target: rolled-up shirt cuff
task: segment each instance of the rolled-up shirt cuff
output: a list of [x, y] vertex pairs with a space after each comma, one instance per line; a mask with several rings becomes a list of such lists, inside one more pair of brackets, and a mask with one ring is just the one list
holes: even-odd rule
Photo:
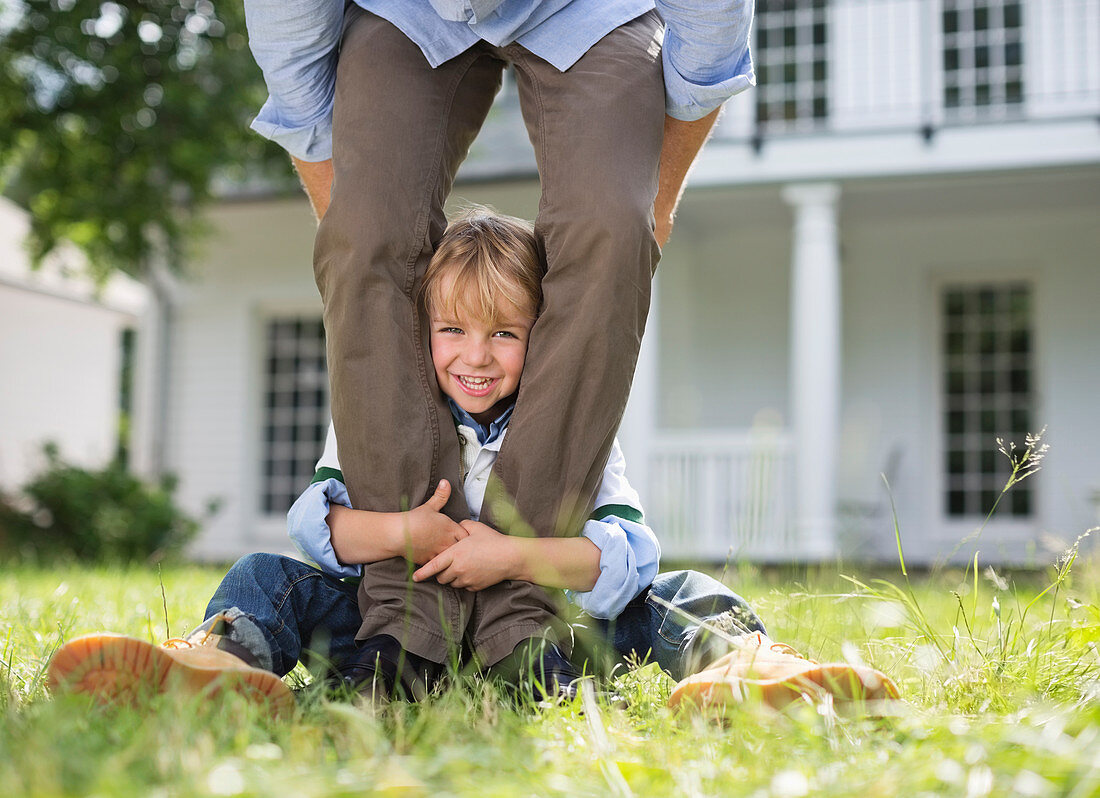
[[251, 129], [268, 139], [278, 144], [292, 156], [306, 162], [318, 162], [332, 159], [332, 118], [330, 112], [313, 123], [301, 126], [288, 126], [281, 123], [271, 100], [269, 98], [251, 124]]
[[721, 105], [731, 97], [755, 85], [756, 80], [751, 56], [747, 48], [733, 66], [721, 71], [711, 79], [701, 81], [698, 76], [686, 76], [676, 67], [674, 49], [670, 47], [666, 35], [666, 43], [662, 53], [666, 94], [666, 115], [684, 121], [699, 120]]
[[581, 534], [600, 549], [600, 575], [592, 590], [584, 592], [566, 591], [567, 597], [581, 609], [595, 618], [610, 619], [617, 617], [634, 597], [650, 585], [658, 570], [660, 553], [659, 545], [651, 530], [645, 525], [614, 517], [599, 521], [587, 521]]
[[300, 552], [324, 572], [337, 577], [360, 577], [363, 569], [357, 565], [345, 565], [339, 562], [332, 547], [330, 530], [327, 523], [330, 504], [351, 505], [346, 486], [340, 481], [334, 478], [311, 484], [298, 498], [288, 512], [287, 520], [289, 536]]

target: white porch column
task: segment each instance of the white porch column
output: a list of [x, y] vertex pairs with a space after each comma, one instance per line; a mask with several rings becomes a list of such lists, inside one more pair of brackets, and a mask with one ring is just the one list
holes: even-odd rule
[[659, 371], [658, 357], [659, 331], [658, 280], [654, 277], [649, 314], [629, 399], [619, 431], [619, 441], [624, 451], [627, 467], [627, 476], [631, 484], [640, 494], [644, 508], [647, 497], [651, 495], [649, 482], [651, 451], [651, 445], [657, 430], [658, 385]]
[[783, 198], [794, 210], [791, 288], [790, 412], [792, 417], [795, 496], [794, 516], [796, 556], [812, 560], [836, 555], [837, 470], [840, 418], [840, 262], [837, 219], [840, 188], [834, 183], [790, 184], [783, 189]]

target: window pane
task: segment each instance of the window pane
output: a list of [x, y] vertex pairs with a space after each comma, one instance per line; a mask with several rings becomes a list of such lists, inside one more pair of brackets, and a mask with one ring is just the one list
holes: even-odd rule
[[323, 328], [321, 320], [315, 317], [274, 319], [268, 323], [266, 341], [263, 437], [262, 489], [261, 506], [265, 513], [280, 514], [285, 512], [312, 478], [314, 465], [322, 450], [328, 422], [327, 377]]
[[[997, 283], [948, 287], [940, 304], [945, 332], [941, 340], [942, 356], [944, 483], [944, 506], [949, 517], [979, 516], [987, 513], [1006, 482], [1012, 464], [997, 450], [996, 437], [1021, 443], [1025, 434], [1032, 430], [1034, 419], [1032, 414], [1031, 289], [1026, 283]], [[1032, 504], [1030, 497], [1033, 480], [1014, 486], [1013, 493], [1029, 496], [1004, 505], [1014, 515], [1030, 515]]]
[[828, 116], [828, 67], [826, 59], [828, 40], [827, 3], [822, 0], [791, 2], [784, 0], [762, 0], [756, 4], [754, 61], [757, 65], [756, 118], [758, 128], [763, 132], [783, 132], [789, 130], [812, 129]]
[[942, 0], [942, 58], [944, 83], [943, 106], [951, 111], [966, 109], [970, 118], [976, 113], [1003, 115], [1006, 110], [1022, 103], [1024, 95], [1021, 4], [1004, 0]]

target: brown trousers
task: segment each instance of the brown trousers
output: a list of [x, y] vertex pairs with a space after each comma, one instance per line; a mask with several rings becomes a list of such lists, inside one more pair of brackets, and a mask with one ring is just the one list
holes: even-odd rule
[[[604, 466], [627, 400], [649, 304], [651, 278], [660, 253], [653, 237], [652, 212], [663, 133], [664, 90], [659, 49], [661, 22], [653, 11], [609, 33], [564, 74], [518, 45], [498, 47], [482, 42], [433, 70], [417, 46], [389, 23], [350, 4], [338, 68], [333, 124], [335, 178], [330, 206], [319, 228], [314, 271], [324, 304], [334, 424], [340, 444], [341, 465], [354, 507], [395, 512], [423, 503], [442, 477], [460, 487], [459, 441], [431, 368], [426, 320], [416, 301], [416, 288], [446, 223], [443, 207], [456, 172], [489, 111], [507, 63], [514, 65], [523, 114], [536, 155], [543, 190], [535, 228], [547, 260], [543, 307], [531, 335], [521, 389], [481, 518], [506, 533], [532, 529], [539, 535], [576, 534], [593, 505]], [[509, 633], [476, 625], [474, 643], [489, 663], [508, 654], [551, 604], [541, 589], [515, 581], [477, 595], [480, 604], [495, 596], [528, 620], [508, 625], [505, 613], [479, 611], [473, 594], [432, 583], [411, 584], [403, 561], [393, 560], [366, 566], [359, 600], [365, 618], [359, 639], [383, 632], [395, 634], [411, 652], [442, 662], [438, 647], [476, 618], [498, 618]], [[445, 511], [456, 520], [469, 517], [462, 490], [454, 490]]]

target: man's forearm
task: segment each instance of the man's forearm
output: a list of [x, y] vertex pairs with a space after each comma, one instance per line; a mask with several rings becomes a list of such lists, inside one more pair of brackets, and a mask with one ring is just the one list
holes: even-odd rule
[[720, 107], [697, 121], [683, 121], [666, 115], [664, 129], [664, 140], [661, 153], [658, 191], [654, 206], [656, 223], [655, 236], [659, 245], [663, 247], [670, 236], [675, 212], [689, 172], [699, 152], [709, 137], [720, 112]]
[[316, 218], [320, 221], [325, 214], [329, 205], [333, 180], [333, 164], [331, 159], [317, 162], [304, 161], [291, 156], [292, 161], [313, 208]]

